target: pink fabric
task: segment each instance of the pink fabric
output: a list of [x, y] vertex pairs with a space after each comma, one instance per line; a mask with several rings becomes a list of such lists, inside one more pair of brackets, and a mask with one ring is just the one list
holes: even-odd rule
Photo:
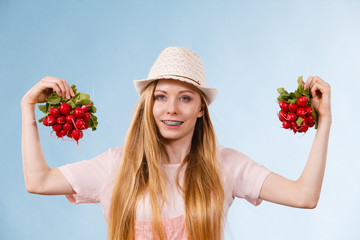
[[[174, 240], [187, 239], [187, 235], [185, 225], [185, 215], [181, 215], [181, 216], [168, 220], [163, 220], [163, 227], [165, 235], [165, 239], [170, 240]], [[153, 239], [152, 230], [152, 225], [150, 221], [141, 221], [137, 220], [135, 224], [135, 239], [147, 240], [151, 240]]]
[[[98, 156], [91, 159], [69, 164], [59, 167], [60, 170], [75, 190], [76, 194], [66, 196], [70, 203], [74, 204], [83, 203], [101, 203], [104, 217], [108, 224], [108, 219], [112, 192], [116, 178], [116, 174], [120, 167], [123, 148], [120, 146], [115, 148], [111, 148], [107, 151]], [[229, 209], [235, 197], [244, 199], [256, 206], [260, 204], [259, 194], [264, 180], [272, 172], [262, 165], [257, 163], [241, 152], [218, 145], [217, 150], [219, 162], [221, 178], [222, 179], [225, 193], [224, 216], [226, 217]], [[163, 224], [167, 235], [167, 239], [179, 239], [186, 238], [185, 223], [185, 212], [184, 203], [179, 190], [176, 186], [176, 173], [180, 164], [163, 164], [162, 167], [166, 175], [166, 185], [168, 197], [168, 204], [165, 204], [162, 213]], [[151, 208], [148, 194], [147, 193], [138, 203], [136, 215], [136, 223], [135, 227], [137, 239], [152, 239], [151, 228]], [[179, 173], [179, 182], [182, 182], [185, 167]]]

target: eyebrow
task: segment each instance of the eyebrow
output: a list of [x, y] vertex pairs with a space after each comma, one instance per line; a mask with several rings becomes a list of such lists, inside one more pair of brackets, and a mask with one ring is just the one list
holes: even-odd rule
[[[179, 91], [179, 93], [183, 93], [187, 92], [193, 94], [194, 94], [194, 92], [189, 90], [181, 90], [183, 91]], [[155, 92], [156, 92], [160, 91], [158, 92], [168, 93], [166, 91], [162, 90], [155, 90]]]

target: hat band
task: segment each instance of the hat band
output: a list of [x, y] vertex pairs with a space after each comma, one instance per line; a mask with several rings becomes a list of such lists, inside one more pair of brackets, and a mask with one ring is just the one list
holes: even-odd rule
[[199, 85], [200, 85], [199, 81], [197, 81], [191, 78], [179, 75], [160, 75], [156, 77], [163, 77], [164, 76], [165, 77], [172, 76], [185, 78], [190, 80], [194, 82]]

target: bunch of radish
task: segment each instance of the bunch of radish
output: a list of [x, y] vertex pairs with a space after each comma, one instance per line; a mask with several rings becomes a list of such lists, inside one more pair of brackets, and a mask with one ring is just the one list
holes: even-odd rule
[[45, 105], [39, 105], [39, 109], [46, 115], [38, 121], [42, 122], [45, 126], [52, 127], [52, 129], [56, 134], [58, 138], [64, 138], [65, 136], [78, 142], [83, 136], [83, 131], [90, 128], [95, 131], [98, 124], [97, 117], [92, 114], [96, 112], [96, 109], [88, 94], [85, 94], [78, 92], [75, 85], [71, 85], [72, 89], [74, 90], [75, 96], [70, 99], [62, 98], [56, 94], [55, 90], [50, 97], [46, 99], [47, 101]]
[[315, 126], [316, 130], [318, 123], [316, 110], [312, 107], [311, 102], [311, 95], [308, 90], [304, 90], [304, 84], [302, 76], [298, 78], [298, 87], [296, 91], [289, 93], [283, 88], [278, 88], [277, 90], [280, 95], [277, 99], [280, 109], [281, 109], [278, 114], [279, 119], [282, 123], [282, 128], [291, 130], [295, 133], [304, 133], [308, 131], [308, 129]]

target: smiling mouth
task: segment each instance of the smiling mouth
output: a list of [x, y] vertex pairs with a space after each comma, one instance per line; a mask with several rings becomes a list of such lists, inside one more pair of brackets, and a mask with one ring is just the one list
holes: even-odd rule
[[178, 126], [182, 124], [184, 122], [180, 121], [173, 121], [163, 120], [161, 121], [167, 125], [172, 126]]

